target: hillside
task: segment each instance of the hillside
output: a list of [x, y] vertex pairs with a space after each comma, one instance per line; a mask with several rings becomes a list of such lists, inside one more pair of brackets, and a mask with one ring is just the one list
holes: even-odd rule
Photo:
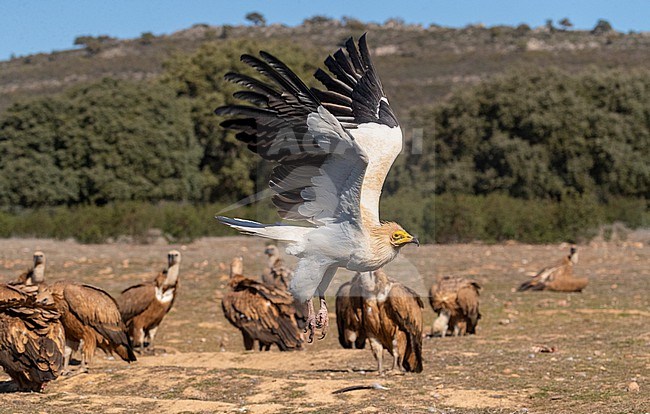
[[266, 27], [197, 25], [170, 35], [156, 37], [146, 32], [139, 39], [116, 40], [106, 36], [98, 38], [78, 38], [76, 43], [83, 43], [86, 48], [19, 57], [0, 63], [0, 111], [4, 111], [10, 104], [26, 97], [40, 96], [59, 92], [75, 84], [91, 82], [106, 77], [134, 80], [154, 78], [162, 72], [164, 62], [176, 54], [193, 52], [203, 43], [223, 39], [254, 38], [260, 41], [284, 41], [306, 48], [316, 48], [321, 55], [334, 51], [347, 36], [368, 32], [376, 63], [380, 68], [385, 88], [403, 117], [412, 107], [435, 103], [445, 98], [454, 87], [461, 87], [513, 68], [534, 68], [554, 66], [577, 72], [593, 67], [634, 69], [645, 66], [650, 59], [650, 33], [624, 34], [613, 32], [594, 34], [584, 31], [551, 31], [541, 28], [533, 30], [524, 25], [517, 27], [492, 27], [470, 26], [460, 29], [406, 25], [396, 21], [381, 25], [364, 23], [354, 20], [342, 21], [314, 18], [297, 27], [275, 25]]

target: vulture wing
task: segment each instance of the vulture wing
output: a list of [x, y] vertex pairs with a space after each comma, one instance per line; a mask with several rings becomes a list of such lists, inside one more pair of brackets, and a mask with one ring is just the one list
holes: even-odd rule
[[464, 285], [460, 287], [457, 293], [457, 302], [463, 313], [465, 315], [472, 321], [472, 325], [476, 325], [481, 316], [479, 312], [479, 296], [480, 286], [475, 282], [467, 281]]
[[[317, 225], [338, 220], [346, 220], [360, 225], [362, 205], [366, 217], [379, 224], [378, 209], [379, 195], [386, 175], [402, 146], [402, 135], [385, 97], [380, 83], [370, 59], [364, 35], [360, 40], [358, 50], [351, 39], [347, 43], [348, 58], [341, 49], [325, 62], [336, 79], [319, 70], [315, 75], [326, 87], [327, 91], [310, 90], [284, 63], [268, 53], [260, 52], [261, 59], [246, 54], [240, 59], [268, 79], [266, 83], [243, 74], [229, 73], [224, 77], [249, 89], [235, 93], [234, 97], [248, 101], [251, 105], [228, 105], [216, 109], [216, 115], [240, 117], [222, 122], [223, 127], [238, 131], [236, 137], [264, 159], [277, 162], [270, 180], [270, 186], [274, 193], [273, 201], [282, 218], [294, 220], [305, 220]], [[365, 178], [369, 166], [371, 175]]]
[[418, 294], [409, 288], [399, 283], [394, 282], [386, 300], [387, 312], [395, 322], [396, 321], [400, 329], [407, 333], [409, 344], [407, 348], [407, 352], [404, 356], [404, 363], [407, 371], [416, 372], [422, 372], [423, 368], [422, 363], [422, 335], [423, 325], [422, 310], [425, 306]]
[[155, 299], [155, 286], [151, 283], [144, 283], [129, 287], [123, 291], [116, 301], [123, 320], [125, 322], [130, 320], [145, 311]]
[[[132, 350], [126, 333], [126, 329], [119, 311], [116, 301], [106, 292], [99, 288], [84, 284], [67, 284], [64, 290], [64, 298], [68, 304], [70, 310], [83, 324], [91, 327], [110, 343], [117, 347], [124, 346], [128, 352], [129, 356], [126, 356], [126, 360], [135, 360], [135, 356], [132, 356]], [[118, 350], [121, 356], [127, 352], [122, 352]]]
[[33, 292], [26, 293], [18, 289], [4, 285], [0, 285], [0, 363], [11, 377], [16, 380], [21, 390], [40, 391], [43, 383], [55, 379], [61, 372], [63, 365], [63, 357], [65, 342], [64, 330], [59, 320], [60, 315], [56, 310], [53, 300], [49, 294], [44, 297]]

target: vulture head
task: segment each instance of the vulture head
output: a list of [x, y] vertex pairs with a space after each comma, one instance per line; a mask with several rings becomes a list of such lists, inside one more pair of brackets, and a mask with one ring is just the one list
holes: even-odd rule
[[239, 276], [243, 275], [243, 257], [239, 256], [234, 258], [233, 258], [230, 265], [230, 277]]
[[569, 259], [572, 263], [573, 264], [577, 264], [578, 262], [578, 255], [577, 248], [574, 246], [573, 245], [570, 249]]
[[36, 251], [33, 255], [34, 268], [32, 277], [26, 281], [26, 284], [39, 284], [44, 282], [44, 273], [45, 261], [46, 261], [44, 253], [41, 251]]
[[268, 257], [278, 257], [279, 255], [279, 250], [277, 246], [273, 244], [269, 244], [271, 245], [267, 245], [264, 252]]
[[168, 266], [171, 267], [174, 265], [179, 264], [181, 260], [181, 255], [179, 251], [175, 250], [170, 250], [172, 251], [169, 251], [167, 256], [168, 258]]
[[378, 250], [391, 249], [395, 251], [399, 250], [406, 245], [412, 243], [419, 246], [419, 242], [417, 238], [413, 236], [406, 231], [398, 224], [394, 222], [385, 222], [380, 226], [375, 228], [370, 232], [374, 243]]

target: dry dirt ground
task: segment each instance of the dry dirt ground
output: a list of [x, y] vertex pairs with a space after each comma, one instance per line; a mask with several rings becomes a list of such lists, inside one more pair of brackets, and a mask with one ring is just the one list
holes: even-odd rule
[[[130, 365], [97, 352], [90, 373], [53, 381], [42, 394], [9, 393], [8, 377], [0, 372], [0, 413], [190, 413], [360, 412], [406, 413], [650, 413], [650, 236], [644, 233], [623, 243], [597, 242], [582, 246], [575, 274], [589, 276], [591, 282], [583, 294], [565, 294], [541, 292], [514, 293], [513, 288], [536, 270], [561, 258], [569, 250], [567, 245], [432, 245], [405, 248], [401, 259], [387, 267], [387, 273], [424, 294], [435, 278], [442, 275], [461, 275], [473, 278], [483, 286], [481, 308], [483, 318], [474, 337], [424, 339], [424, 373], [399, 376], [378, 376], [370, 350], [341, 350], [334, 325], [328, 337], [297, 352], [244, 352], [240, 334], [224, 320], [219, 302], [227, 283], [227, 264], [233, 255], [244, 255], [247, 275], [259, 275], [263, 265], [263, 241], [243, 237], [203, 239], [187, 245], [90, 245], [48, 240], [0, 240], [0, 280], [7, 281], [29, 267], [33, 249], [46, 252], [48, 280], [68, 279], [95, 284], [115, 295], [130, 284], [149, 279], [164, 265], [167, 249], [176, 248], [182, 250], [181, 287], [176, 305], [158, 330], [158, 355], [145, 356]], [[352, 385], [371, 385], [377, 383], [389, 389], [360, 390], [332, 395], [332, 391]], [[328, 293], [334, 295], [339, 284], [351, 276], [341, 271]], [[532, 349], [539, 344], [558, 349], [553, 353], [537, 353]], [[427, 332], [434, 318], [428, 304], [424, 312]], [[640, 392], [629, 392], [626, 387], [633, 379], [640, 387]], [[330, 297], [331, 320], [334, 324], [333, 301]]]

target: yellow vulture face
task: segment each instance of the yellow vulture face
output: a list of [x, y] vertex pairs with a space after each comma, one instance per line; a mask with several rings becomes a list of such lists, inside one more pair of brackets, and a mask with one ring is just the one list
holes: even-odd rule
[[414, 237], [408, 233], [404, 230], [396, 230], [391, 234], [390, 239], [391, 244], [396, 247], [400, 247], [406, 244], [411, 243], [416, 243], [419, 247], [419, 241]]

